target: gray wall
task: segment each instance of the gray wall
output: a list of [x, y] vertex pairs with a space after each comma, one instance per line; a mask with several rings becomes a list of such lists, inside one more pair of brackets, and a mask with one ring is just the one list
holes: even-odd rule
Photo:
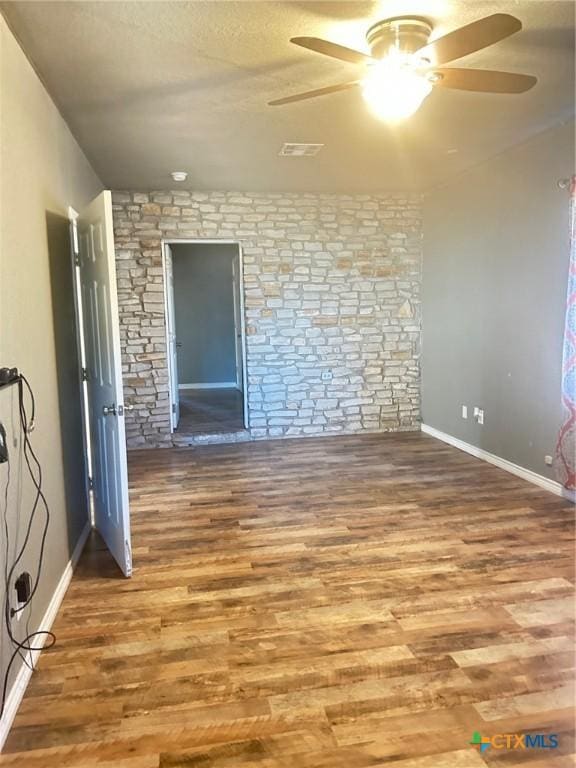
[[[422, 408], [424, 423], [540, 474], [553, 478], [553, 470], [544, 464], [544, 455], [553, 454], [560, 418], [560, 383], [563, 327], [569, 256], [568, 193], [559, 189], [556, 182], [574, 171], [574, 123], [560, 126], [473, 169], [444, 188], [432, 191], [425, 200], [424, 216]], [[476, 425], [470, 412], [475, 404], [485, 409], [485, 426]], [[461, 404], [469, 405], [469, 420], [461, 419]]]
[[236, 378], [232, 261], [238, 252], [238, 246], [229, 244], [183, 244], [172, 246], [174, 279], [175, 317], [177, 340], [183, 344], [178, 350], [178, 376], [180, 384], [200, 384], [235, 382]]
[[[84, 494], [78, 378], [73, 320], [67, 211], [69, 204], [80, 210], [103, 187], [1, 16], [0, 20], [1, 164], [0, 265], [0, 366], [16, 366], [26, 374], [36, 394], [36, 428], [30, 437], [43, 468], [44, 491], [51, 510], [42, 580], [30, 611], [30, 631], [34, 631], [42, 618], [88, 518]], [[12, 545], [18, 533], [21, 543], [32, 502], [31, 482], [24, 480], [21, 493], [16, 492], [22, 465], [11, 439], [18, 434], [15, 389], [0, 391], [0, 420], [7, 426], [13, 458], [7, 513]], [[35, 572], [43, 514], [39, 514], [20, 569]], [[10, 650], [4, 628], [1, 633], [0, 679], [3, 679]], [[0, 464], [0, 491], [3, 499], [8, 470]], [[4, 530], [0, 534], [0, 570], [4, 571]], [[24, 637], [26, 620], [14, 624], [16, 637]], [[12, 667], [11, 682], [20, 668], [20, 660]]]

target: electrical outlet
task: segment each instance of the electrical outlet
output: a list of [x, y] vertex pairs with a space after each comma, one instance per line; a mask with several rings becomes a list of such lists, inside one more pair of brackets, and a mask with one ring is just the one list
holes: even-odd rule
[[553, 462], [553, 457], [550, 455], [545, 455], [544, 460], [545, 464], [549, 466], [552, 466]]
[[478, 424], [483, 425], [484, 423], [484, 410], [482, 409], [478, 409], [477, 422]]
[[468, 409], [466, 405], [462, 405], [462, 417], [463, 419], [467, 419], [468, 417]]
[[321, 380], [324, 381], [331, 381], [333, 377], [332, 371], [330, 370], [326, 370], [321, 373]]

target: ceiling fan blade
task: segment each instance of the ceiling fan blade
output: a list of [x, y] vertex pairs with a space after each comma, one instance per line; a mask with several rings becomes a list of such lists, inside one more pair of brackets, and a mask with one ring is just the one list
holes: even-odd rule
[[269, 106], [276, 106], [290, 103], [313, 98], [320, 96], [326, 95], [351, 88], [359, 84], [360, 81], [350, 81], [352, 82], [343, 83], [318, 89], [274, 100], [269, 102]]
[[433, 74], [441, 75], [440, 79], [433, 84], [437, 86], [479, 92], [512, 94], [525, 92], [534, 86], [537, 82], [537, 78], [530, 75], [488, 70], [449, 68], [433, 69]]
[[294, 44], [324, 55], [354, 64], [365, 64], [373, 62], [373, 58], [367, 54], [315, 37], [294, 37], [289, 41]]
[[523, 28], [520, 20], [508, 14], [494, 14], [457, 29], [431, 42], [417, 51], [416, 56], [430, 59], [435, 64], [443, 64], [452, 61], [489, 46], [513, 34]]

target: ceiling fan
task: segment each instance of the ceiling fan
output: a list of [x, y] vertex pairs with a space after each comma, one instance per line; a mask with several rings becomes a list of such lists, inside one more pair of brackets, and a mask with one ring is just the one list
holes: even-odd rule
[[277, 106], [317, 97], [361, 86], [365, 100], [378, 117], [392, 121], [403, 119], [414, 113], [436, 86], [476, 92], [511, 94], [526, 92], [537, 83], [535, 76], [498, 71], [457, 68], [445, 68], [441, 66], [500, 41], [520, 30], [523, 26], [520, 20], [508, 14], [493, 14], [457, 29], [435, 40], [429, 41], [434, 26], [426, 19], [418, 16], [393, 17], [376, 23], [367, 30], [366, 38], [371, 54], [366, 54], [317, 37], [293, 37], [291, 42], [306, 49], [353, 64], [366, 66], [367, 70], [363, 76], [350, 81], [270, 101], [269, 106]]

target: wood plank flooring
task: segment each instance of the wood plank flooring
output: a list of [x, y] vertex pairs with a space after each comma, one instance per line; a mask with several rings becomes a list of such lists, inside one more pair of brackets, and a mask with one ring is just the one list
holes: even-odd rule
[[[139, 452], [130, 459], [135, 575], [124, 581], [96, 539], [83, 556], [55, 624], [57, 646], [43, 654], [0, 760], [0, 765], [27, 768], [349, 768], [504, 768], [523, 764], [535, 768], [574, 767], [574, 571], [573, 508], [566, 501], [424, 435], [404, 434], [250, 443], [194, 449]], [[558, 749], [486, 749], [470, 744], [474, 731], [484, 735], [533, 732], [559, 735]]]

